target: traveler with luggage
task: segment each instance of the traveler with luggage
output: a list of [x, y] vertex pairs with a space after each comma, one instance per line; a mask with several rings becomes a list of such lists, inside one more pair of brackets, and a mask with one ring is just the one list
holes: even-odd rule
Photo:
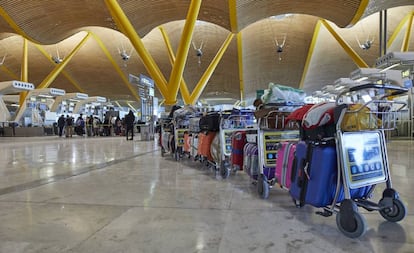
[[[135, 117], [132, 111], [130, 110], [128, 114], [125, 116], [126, 134], [126, 140], [132, 140], [133, 140], [134, 135], [133, 130], [134, 132], [133, 128], [135, 120]], [[128, 138], [129, 131], [131, 134], [131, 138], [129, 139]]]

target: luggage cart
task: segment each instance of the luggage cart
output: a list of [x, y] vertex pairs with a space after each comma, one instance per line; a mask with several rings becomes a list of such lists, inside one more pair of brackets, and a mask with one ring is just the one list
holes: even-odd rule
[[184, 144], [184, 134], [189, 131], [188, 124], [188, 119], [177, 119], [174, 123], [174, 142], [175, 146], [173, 156], [176, 161], [178, 161], [184, 156], [184, 152], [183, 148]]
[[[396, 113], [407, 105], [403, 103], [386, 99], [390, 96], [395, 96], [407, 92], [407, 89], [397, 86], [373, 84], [365, 84], [350, 88], [338, 96], [337, 105], [341, 96], [367, 89], [375, 89], [380, 94], [384, 94], [378, 99], [374, 99], [363, 104], [356, 110], [350, 110], [348, 105], [338, 105], [338, 119], [336, 123], [336, 137], [335, 135], [338, 174], [335, 195], [331, 205], [323, 208], [323, 212], [317, 212], [326, 217], [336, 213], [336, 223], [339, 230], [348, 237], [355, 238], [363, 235], [366, 229], [366, 222], [362, 214], [358, 212], [358, 206], [370, 211], [378, 211], [385, 220], [392, 222], [402, 221], [406, 214], [406, 209], [397, 192], [392, 185], [387, 154], [386, 139], [385, 131], [394, 130], [396, 123]], [[356, 131], [344, 131], [342, 126], [346, 113], [348, 117], [355, 117], [355, 121], [358, 125], [363, 121], [364, 125], [356, 126]], [[385, 182], [386, 186], [378, 203], [369, 200], [375, 185]], [[352, 199], [351, 190], [360, 189], [367, 186], [372, 188], [364, 198]]]
[[160, 126], [161, 128], [160, 136], [161, 140], [161, 156], [164, 157], [166, 153], [173, 153], [172, 150], [171, 143], [172, 145], [173, 127], [173, 123], [171, 118], [163, 118], [162, 117]]
[[189, 120], [189, 136], [190, 140], [189, 141], [190, 151], [188, 155], [189, 159], [191, 159], [195, 161], [199, 160], [199, 157], [197, 156], [198, 142], [198, 135], [200, 131], [199, 125], [200, 115], [195, 115], [194, 117], [190, 117]]
[[290, 130], [288, 126], [285, 126], [285, 119], [292, 110], [292, 108], [298, 107], [304, 104], [299, 104], [291, 105], [290, 110], [280, 110], [286, 107], [286, 104], [281, 104], [276, 106], [274, 110], [269, 111], [266, 116], [258, 121], [257, 137], [258, 149], [259, 173], [257, 180], [257, 188], [259, 196], [264, 199], [267, 199], [269, 195], [269, 190], [275, 185], [276, 181], [275, 173], [277, 156], [278, 150], [281, 146], [281, 142], [288, 141], [299, 141], [299, 130]]
[[220, 156], [215, 162], [215, 168], [220, 174], [222, 178], [228, 178], [231, 172], [237, 170], [237, 168], [232, 168], [230, 162], [230, 157], [232, 149], [231, 143], [233, 134], [239, 131], [248, 131], [255, 127], [254, 117], [252, 111], [251, 115], [248, 114], [244, 115], [243, 114], [237, 115], [231, 115], [226, 118], [221, 116], [219, 134], [219, 142]]

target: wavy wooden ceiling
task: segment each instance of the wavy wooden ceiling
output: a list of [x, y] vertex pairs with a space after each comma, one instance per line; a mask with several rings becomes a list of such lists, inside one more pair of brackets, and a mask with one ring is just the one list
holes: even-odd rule
[[[250, 0], [225, 1], [221, 0], [205, 0], [202, 4], [198, 19], [193, 36], [193, 40], [197, 45], [204, 44], [200, 65], [192, 47], [189, 53], [184, 74], [184, 78], [190, 90], [194, 88], [203, 73], [230, 31], [241, 31], [243, 55], [243, 77], [246, 97], [254, 97], [256, 90], [266, 88], [269, 82], [274, 82], [299, 87], [315, 26], [320, 17], [335, 23], [334, 28], [366, 62], [371, 65], [375, 59], [378, 51], [378, 43], [374, 43], [372, 49], [365, 51], [359, 49], [355, 36], [364, 41], [368, 29], [378, 41], [378, 18], [372, 15], [380, 10], [394, 7], [410, 5], [389, 10], [388, 35], [392, 33], [402, 19], [414, 10], [413, 0], [398, 0], [394, 1], [370, 0], [364, 12], [359, 14], [365, 18], [352, 28], [337, 28], [348, 26], [356, 16], [361, 0], [318, 0], [314, 1]], [[58, 51], [61, 56], [67, 55], [80, 41], [86, 33], [81, 31], [90, 31], [101, 40], [124, 75], [147, 73], [139, 57], [125, 36], [119, 32], [106, 6], [104, 1], [76, 0], [34, 1], [30, 0], [12, 1], [0, 1], [0, 6], [4, 11], [18, 26], [21, 34], [33, 41], [42, 44], [49, 57], [44, 56], [32, 42], [29, 47], [29, 81], [38, 86], [55, 65], [48, 59]], [[174, 51], [177, 49], [190, 0], [119, 0], [120, 4], [168, 81], [171, 69], [165, 43], [157, 26], [163, 26], [169, 37]], [[78, 91], [73, 83], [79, 84], [90, 96], [99, 95], [114, 99], [134, 99], [126, 85], [94, 38], [91, 38], [78, 52], [65, 69], [65, 75], [61, 74], [50, 86], [64, 89], [68, 92]], [[340, 77], [347, 76], [356, 66], [325, 30], [321, 29], [319, 43], [312, 58], [312, 64], [305, 79], [305, 89], [312, 91]], [[240, 95], [237, 46], [236, 39], [233, 39], [202, 95], [220, 93], [238, 99]], [[0, 81], [9, 80], [20, 76], [20, 64], [22, 56], [22, 37], [14, 35], [16, 31], [4, 19], [0, 18], [0, 57], [7, 55], [3, 66], [0, 70]], [[234, 3], [237, 17], [237, 28], [231, 25], [229, 2]], [[280, 43], [286, 35], [286, 44], [282, 54], [278, 55], [275, 48], [275, 37]], [[125, 63], [118, 54], [122, 49], [132, 53], [131, 58]], [[272, 17], [288, 13], [295, 14], [282, 19]], [[411, 41], [410, 50], [414, 46]]]

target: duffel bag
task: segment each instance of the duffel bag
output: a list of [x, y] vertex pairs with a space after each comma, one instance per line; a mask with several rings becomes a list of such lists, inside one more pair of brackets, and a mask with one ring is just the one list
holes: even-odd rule
[[210, 131], [215, 132], [219, 131], [220, 119], [220, 114], [217, 112], [212, 112], [214, 113], [209, 113], [206, 115], [201, 117], [199, 123], [200, 131]]

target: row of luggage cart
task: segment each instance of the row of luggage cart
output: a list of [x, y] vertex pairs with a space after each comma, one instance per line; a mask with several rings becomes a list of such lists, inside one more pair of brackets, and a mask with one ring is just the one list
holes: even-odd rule
[[[317, 213], [327, 218], [335, 213], [337, 227], [344, 235], [353, 238], [363, 235], [366, 230], [366, 221], [357, 208], [362, 208], [368, 211], [377, 211], [387, 220], [393, 222], [401, 221], [405, 217], [406, 208], [392, 184], [389, 167], [386, 144], [386, 132], [396, 127], [396, 113], [405, 107], [404, 103], [388, 99], [407, 92], [407, 89], [397, 86], [378, 84], [365, 84], [346, 89], [338, 95], [336, 102], [325, 102], [313, 105], [287, 104], [266, 105], [254, 112], [256, 119], [251, 118], [252, 112], [217, 113], [215, 121], [208, 123], [216, 126], [205, 129], [202, 116], [199, 120], [199, 132], [189, 131], [190, 127], [182, 128], [176, 122], [173, 136], [180, 140], [175, 142], [174, 157], [178, 160], [186, 156], [202, 163], [220, 173], [223, 178], [227, 178], [233, 171], [244, 170], [248, 175], [250, 180], [257, 189], [258, 195], [265, 199], [269, 197], [269, 191], [273, 188], [285, 190], [289, 193], [295, 206], [299, 208], [305, 205], [310, 205], [321, 209]], [[379, 202], [371, 201], [376, 185], [386, 184]], [[368, 100], [361, 101], [357, 94], [368, 90], [374, 95]], [[342, 101], [349, 101], [345, 105]]]

